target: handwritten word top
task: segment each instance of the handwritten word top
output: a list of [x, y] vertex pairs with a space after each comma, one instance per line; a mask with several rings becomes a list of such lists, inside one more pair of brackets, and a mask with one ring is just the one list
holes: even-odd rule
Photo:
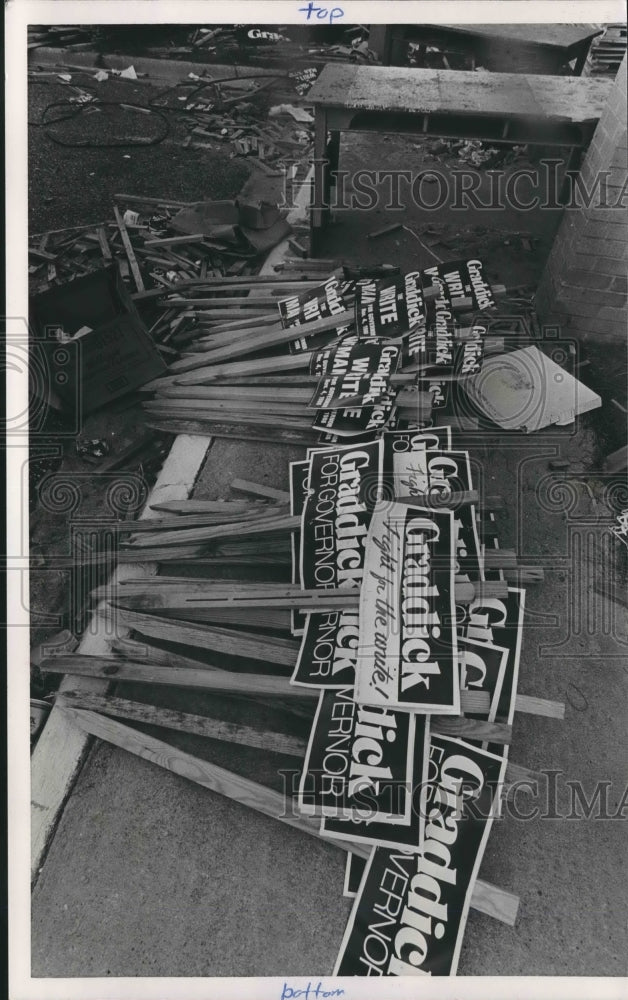
[[344, 10], [339, 7], [325, 7], [309, 2], [306, 6], [298, 8], [298, 12], [305, 14], [305, 21], [327, 21], [331, 24], [344, 17]]

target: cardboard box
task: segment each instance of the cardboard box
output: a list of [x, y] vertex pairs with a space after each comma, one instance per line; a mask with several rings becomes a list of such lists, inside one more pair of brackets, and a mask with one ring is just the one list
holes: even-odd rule
[[[112, 265], [63, 285], [53, 288], [32, 298], [30, 304], [30, 324], [34, 339], [33, 349], [40, 352], [48, 373], [50, 391], [58, 396], [65, 409], [70, 408], [81, 414], [90, 412], [163, 374], [166, 366], [140, 318], [120, 275], [117, 265]], [[90, 332], [66, 343], [61, 343], [56, 335], [59, 329], [72, 336], [84, 327], [90, 327]]]

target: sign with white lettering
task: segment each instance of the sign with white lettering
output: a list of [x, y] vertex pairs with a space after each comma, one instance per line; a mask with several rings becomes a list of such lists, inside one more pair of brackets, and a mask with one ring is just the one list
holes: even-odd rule
[[[357, 448], [349, 447], [313, 451], [309, 460], [309, 493], [303, 509], [302, 520], [300, 564], [301, 586], [310, 589], [337, 587], [360, 588], [365, 558], [365, 543], [371, 516], [380, 491], [383, 447], [381, 441], [372, 441]], [[356, 609], [344, 609], [340, 612], [313, 613], [306, 616], [302, 642], [291, 682], [297, 685], [337, 688], [354, 683], [358, 627], [357, 603], [359, 599], [356, 593]]]
[[[301, 516], [308, 491], [309, 475], [309, 461], [289, 463], [290, 512], [292, 516]], [[291, 531], [291, 547], [292, 565], [291, 582], [296, 585], [300, 579], [300, 533]], [[291, 633], [296, 636], [303, 634], [306, 616], [298, 609], [292, 608], [291, 613]]]
[[357, 408], [347, 408], [328, 410], [319, 410], [313, 422], [313, 429], [343, 438], [354, 437], [361, 437], [381, 430], [387, 426], [394, 412], [395, 394], [380, 396], [376, 404], [369, 406], [361, 406]]
[[[378, 819], [368, 795], [360, 795], [360, 801], [354, 808], [351, 817], [335, 817], [325, 816], [321, 824], [321, 834], [334, 839], [407, 850], [419, 850], [423, 839], [428, 775], [428, 765], [430, 746], [429, 715], [411, 714], [415, 721], [415, 733], [411, 816], [409, 824], [385, 823]], [[387, 783], [383, 781], [382, 794], [396, 797], [398, 793], [393, 782]], [[409, 713], [396, 713], [400, 715]]]
[[395, 461], [397, 456], [408, 453], [450, 449], [452, 441], [451, 427], [445, 426], [416, 430], [386, 431], [383, 436], [384, 446], [383, 466], [384, 470], [384, 488], [392, 481], [395, 471]]
[[354, 810], [368, 809], [375, 820], [381, 823], [410, 824], [413, 786], [413, 769], [415, 754], [415, 715], [407, 712], [396, 713], [385, 709], [363, 707], [354, 703], [352, 687], [336, 691], [322, 691], [311, 731], [298, 793], [299, 808], [304, 814], [352, 818]]
[[[376, 340], [358, 340], [354, 338], [344, 338], [331, 350], [326, 353], [325, 364], [326, 368], [309, 405], [321, 409], [348, 407], [355, 409], [375, 404], [383, 396], [391, 392], [390, 376], [396, 372], [401, 356], [400, 346]], [[312, 367], [318, 367], [315, 358]]]
[[[333, 274], [324, 284], [289, 297], [278, 302], [278, 306], [281, 324], [284, 329], [301, 326], [314, 321], [344, 312], [348, 307], [348, 300], [344, 297], [340, 280]], [[311, 350], [313, 346], [312, 339], [307, 337], [305, 330], [304, 335], [290, 344], [291, 353]], [[349, 326], [338, 327], [334, 336], [345, 332]], [[320, 335], [323, 344], [329, 340], [329, 333]]]
[[[453, 451], [429, 452], [418, 449], [412, 453], [398, 454], [394, 457], [392, 475], [395, 498], [416, 497], [419, 504], [421, 495], [437, 496], [447, 507], [447, 499], [453, 493], [470, 491], [473, 487], [469, 453]], [[458, 576], [463, 576], [470, 580], [482, 579], [483, 573], [476, 519], [476, 510], [474, 504], [458, 503], [454, 510], [454, 520], [456, 544], [456, 558], [455, 571]]]
[[422, 273], [430, 277], [435, 271], [445, 283], [448, 294], [453, 306], [460, 300], [471, 299], [472, 303], [468, 310], [482, 310], [494, 308], [496, 304], [490, 285], [484, 277], [482, 261], [475, 259], [462, 259], [440, 263], [436, 268], [428, 269]]
[[[497, 644], [507, 652], [504, 674], [495, 709], [493, 719], [512, 725], [514, 717], [525, 611], [525, 589], [509, 587], [507, 599], [488, 598], [476, 600], [466, 606], [458, 606], [456, 610], [458, 622], [459, 635], [489, 647]], [[508, 745], [488, 743], [488, 750], [507, 759], [508, 753]]]
[[372, 517], [366, 548], [366, 564], [360, 598], [360, 631], [357, 657], [355, 698], [360, 703], [414, 711], [460, 714], [458, 657], [456, 643], [454, 600], [455, 535], [454, 514], [448, 510], [432, 510], [394, 502], [380, 505]]
[[375, 847], [369, 860], [348, 922], [333, 975], [358, 976], [455, 975], [473, 889], [496, 809], [506, 763], [500, 758], [461, 740], [432, 735], [430, 757], [430, 787], [428, 795], [425, 834], [421, 850], [417, 854]]
[[381, 337], [394, 338], [425, 327], [426, 312], [421, 283], [421, 276], [419, 272], [410, 272], [404, 275], [376, 280], [372, 279], [360, 282], [356, 288], [355, 311], [355, 320], [358, 337]]

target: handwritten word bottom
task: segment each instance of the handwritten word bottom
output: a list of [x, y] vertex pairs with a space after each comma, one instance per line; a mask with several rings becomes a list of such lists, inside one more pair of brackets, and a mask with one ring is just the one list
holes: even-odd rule
[[339, 997], [345, 995], [345, 990], [340, 988], [325, 990], [320, 981], [314, 987], [311, 981], [303, 988], [299, 988], [289, 985], [284, 981], [281, 996], [281, 1000], [297, 1000], [297, 998], [302, 998], [302, 1000], [318, 1000], [318, 998], [324, 998]]

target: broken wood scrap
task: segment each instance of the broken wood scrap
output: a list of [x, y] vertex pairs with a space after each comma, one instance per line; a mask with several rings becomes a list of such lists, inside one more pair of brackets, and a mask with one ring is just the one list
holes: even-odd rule
[[114, 204], [114, 213], [120, 234], [128, 260], [131, 271], [138, 291], [140, 292], [144, 291], [144, 285], [142, 277], [126, 226], [117, 206]]

